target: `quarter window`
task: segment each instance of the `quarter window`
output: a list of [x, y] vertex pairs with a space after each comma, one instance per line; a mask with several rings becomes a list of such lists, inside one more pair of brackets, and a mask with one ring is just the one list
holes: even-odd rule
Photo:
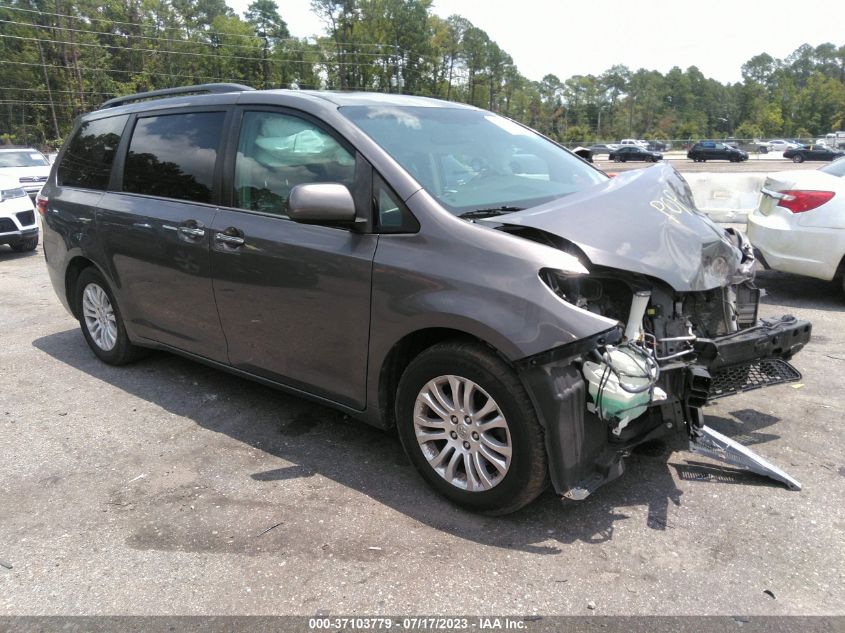
[[243, 116], [235, 167], [234, 190], [234, 203], [237, 208], [285, 215], [290, 191], [295, 185], [310, 183], [340, 183], [352, 188], [355, 177], [355, 157], [326, 132], [305, 119], [285, 114], [266, 112], [246, 112]]
[[214, 172], [225, 116], [225, 112], [208, 112], [204, 113], [187, 113], [138, 118], [128, 150], [123, 179], [123, 191], [205, 203], [210, 203], [212, 199]]
[[413, 215], [396, 195], [379, 176], [375, 175], [373, 179], [373, 199], [378, 225], [379, 233], [413, 233], [419, 230], [419, 223]]
[[82, 124], [66, 148], [57, 172], [57, 177], [59, 185], [98, 190], [107, 189], [115, 153], [120, 141], [123, 130], [128, 119], [126, 115], [87, 121]]

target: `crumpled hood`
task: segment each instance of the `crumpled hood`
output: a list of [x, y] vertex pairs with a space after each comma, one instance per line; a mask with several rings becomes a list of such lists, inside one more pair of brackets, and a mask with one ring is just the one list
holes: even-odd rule
[[599, 185], [531, 209], [484, 220], [491, 223], [533, 228], [562, 237], [579, 247], [594, 265], [640, 273], [661, 279], [679, 292], [707, 290], [749, 277], [749, 255], [738, 248], [727, 233], [696, 208], [688, 184], [673, 167], [665, 164], [644, 169], [626, 172]]

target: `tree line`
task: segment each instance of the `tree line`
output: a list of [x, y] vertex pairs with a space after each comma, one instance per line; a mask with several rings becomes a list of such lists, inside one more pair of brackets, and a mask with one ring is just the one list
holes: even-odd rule
[[292, 38], [275, 0], [254, 0], [241, 17], [221, 0], [0, 0], [0, 143], [56, 144], [68, 133], [74, 118], [114, 96], [195, 83], [236, 82], [260, 88], [363, 90], [423, 95], [473, 104], [518, 120], [561, 142], [589, 142], [627, 137], [665, 139], [791, 137], [807, 138], [845, 127], [845, 46], [830, 43], [804, 44], [783, 60], [762, 52], [742, 65], [742, 82], [725, 84], [704, 76], [696, 66], [665, 72], [616, 65], [599, 75], [576, 75], [565, 79], [549, 74], [535, 82], [522, 75], [510, 55], [483, 30], [457, 14], [443, 19], [431, 11], [431, 0], [312, 0], [312, 9], [325, 24], [324, 32], [312, 38]]

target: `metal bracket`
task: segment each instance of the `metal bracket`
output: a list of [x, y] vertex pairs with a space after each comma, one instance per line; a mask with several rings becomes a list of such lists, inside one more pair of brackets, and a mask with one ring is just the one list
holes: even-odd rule
[[701, 426], [690, 439], [689, 447], [691, 452], [701, 454], [709, 457], [778, 481], [785, 484], [790, 490], [801, 490], [801, 484], [779, 468], [744, 446], [706, 426]]

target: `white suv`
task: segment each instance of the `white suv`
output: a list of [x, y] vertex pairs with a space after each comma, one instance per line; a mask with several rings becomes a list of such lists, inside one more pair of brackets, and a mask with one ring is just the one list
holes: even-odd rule
[[16, 252], [32, 251], [37, 247], [39, 236], [39, 230], [33, 205], [26, 192], [15, 179], [0, 174], [0, 245], [7, 244]]
[[0, 148], [0, 175], [8, 176], [14, 178], [18, 185], [24, 189], [29, 196], [33, 200], [49, 176], [50, 170], [50, 164], [47, 158], [37, 150], [30, 148]]

